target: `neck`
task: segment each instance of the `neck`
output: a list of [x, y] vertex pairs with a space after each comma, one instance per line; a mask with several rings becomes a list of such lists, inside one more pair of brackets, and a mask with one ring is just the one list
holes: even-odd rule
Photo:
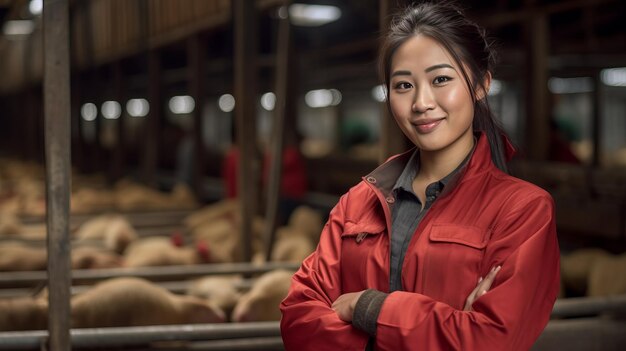
[[419, 171], [417, 178], [431, 182], [440, 180], [448, 175], [460, 165], [472, 149], [474, 145], [474, 138], [471, 132], [468, 138], [463, 137], [442, 150], [428, 151], [420, 150], [420, 164]]

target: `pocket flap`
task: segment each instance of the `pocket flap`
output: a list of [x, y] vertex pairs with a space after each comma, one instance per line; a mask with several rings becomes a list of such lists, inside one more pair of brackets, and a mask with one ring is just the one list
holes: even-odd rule
[[478, 249], [482, 249], [486, 246], [488, 238], [487, 231], [477, 227], [457, 225], [445, 224], [433, 224], [429, 237], [431, 241], [438, 242], [448, 242], [461, 244]]
[[356, 223], [347, 221], [344, 225], [344, 230], [341, 236], [348, 236], [357, 235], [362, 233], [375, 234], [379, 234], [383, 232], [385, 227], [382, 223], [369, 222], [363, 223], [364, 222]]

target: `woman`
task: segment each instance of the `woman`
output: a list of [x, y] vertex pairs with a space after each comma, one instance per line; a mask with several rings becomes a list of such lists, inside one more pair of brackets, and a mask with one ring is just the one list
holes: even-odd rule
[[555, 227], [553, 201], [544, 190], [506, 174], [506, 161], [514, 151], [489, 109], [486, 98], [495, 56], [481, 28], [470, 21], [454, 5], [425, 3], [407, 9], [394, 20], [381, 52], [381, 69], [388, 91], [388, 107], [403, 132], [416, 145], [415, 149], [392, 158], [368, 175], [345, 195], [331, 212], [316, 251], [305, 260], [293, 279], [289, 294], [282, 303], [281, 332], [287, 350], [398, 350], [528, 350], [547, 324], [559, 287], [559, 254]]

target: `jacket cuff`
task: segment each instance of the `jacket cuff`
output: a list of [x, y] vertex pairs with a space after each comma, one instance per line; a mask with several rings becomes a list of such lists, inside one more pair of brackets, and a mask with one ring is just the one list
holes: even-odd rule
[[368, 333], [368, 334], [373, 336], [376, 335], [377, 319], [384, 301], [388, 295], [380, 291], [372, 289], [367, 289], [359, 298], [355, 306], [352, 321], [353, 326]]

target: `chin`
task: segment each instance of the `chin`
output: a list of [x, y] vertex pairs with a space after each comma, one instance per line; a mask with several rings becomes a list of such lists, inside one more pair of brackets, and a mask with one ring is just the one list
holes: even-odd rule
[[419, 136], [414, 139], [414, 143], [419, 149], [424, 151], [433, 152], [438, 151], [444, 149], [452, 143], [447, 141], [447, 140], [432, 134], [427, 135], [429, 136]]

